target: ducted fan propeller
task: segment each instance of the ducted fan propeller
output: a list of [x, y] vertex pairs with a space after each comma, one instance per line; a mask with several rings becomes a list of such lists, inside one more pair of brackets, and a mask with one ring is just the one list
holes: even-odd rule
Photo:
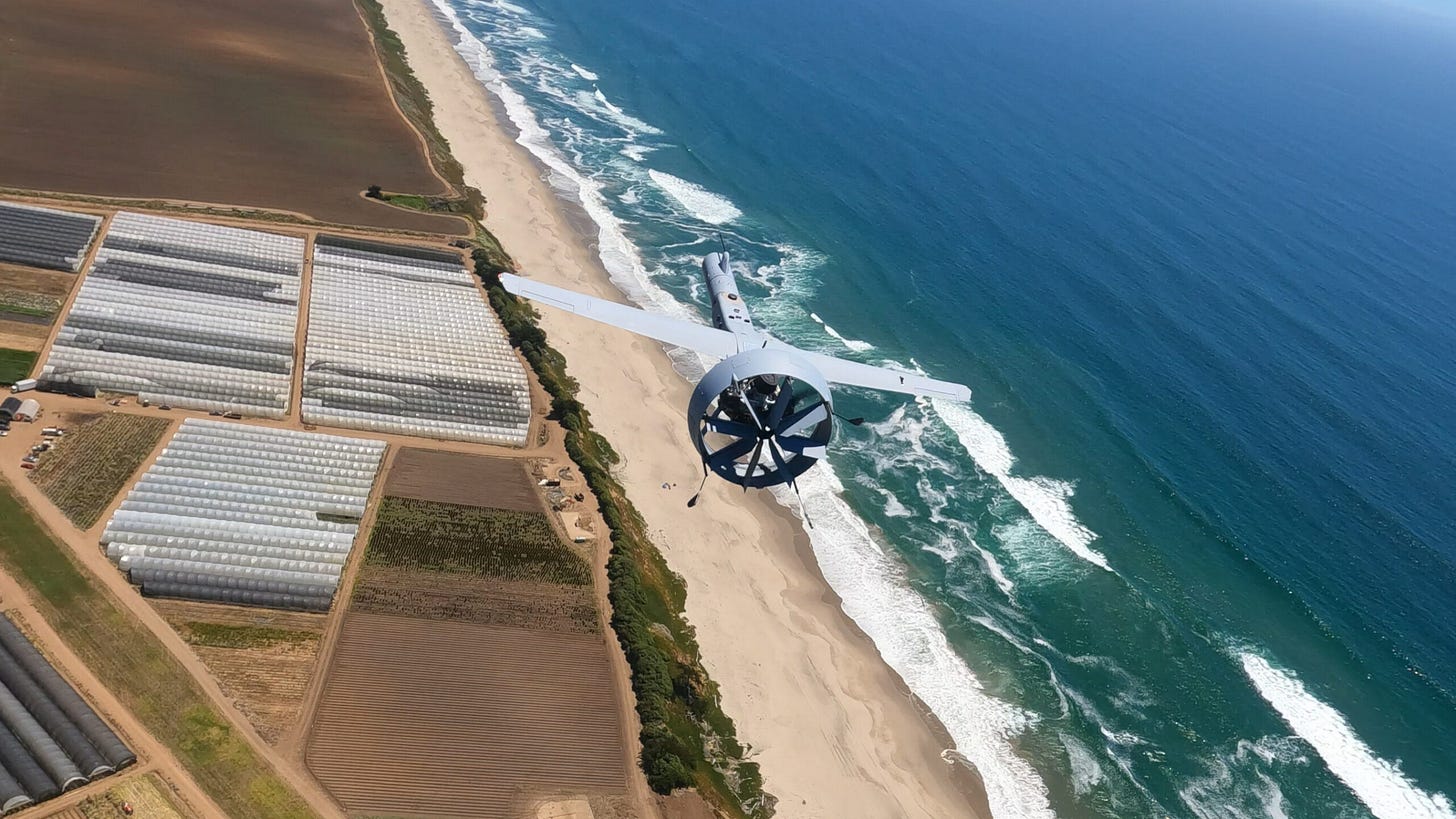
[[799, 359], [775, 349], [761, 349], [742, 352], [719, 363], [698, 383], [689, 406], [690, 433], [707, 469], [736, 484], [756, 488], [791, 483], [825, 455], [834, 428], [830, 391], [821, 375]]

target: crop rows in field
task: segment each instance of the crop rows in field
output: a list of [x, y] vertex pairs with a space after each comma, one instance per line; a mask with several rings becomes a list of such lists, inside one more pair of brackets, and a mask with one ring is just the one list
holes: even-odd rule
[[558, 633], [598, 634], [599, 626], [595, 600], [589, 587], [522, 581], [490, 579], [440, 572], [419, 571], [382, 566], [366, 566], [355, 586], [350, 610], [370, 613], [405, 615], [424, 619], [537, 629]]
[[484, 508], [408, 498], [384, 497], [380, 505], [366, 555], [365, 566], [385, 566], [515, 580], [585, 586], [591, 582], [591, 572], [586, 560], [561, 539], [543, 513]]
[[109, 504], [149, 455], [169, 425], [168, 420], [108, 412], [67, 428], [67, 433], [52, 450], [42, 455], [30, 477], [48, 498], [79, 528], [86, 529], [95, 524]]

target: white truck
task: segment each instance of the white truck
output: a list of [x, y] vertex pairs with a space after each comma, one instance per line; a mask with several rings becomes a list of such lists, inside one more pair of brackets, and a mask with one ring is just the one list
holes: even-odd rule
[[24, 392], [36, 389], [38, 383], [37, 379], [32, 378], [28, 378], [17, 381], [13, 384], [11, 390], [14, 393]]

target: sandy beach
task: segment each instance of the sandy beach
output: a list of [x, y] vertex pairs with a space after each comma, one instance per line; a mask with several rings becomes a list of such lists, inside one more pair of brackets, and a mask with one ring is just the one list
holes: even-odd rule
[[[710, 483], [696, 509], [685, 506], [702, 474], [682, 417], [690, 389], [657, 345], [624, 332], [544, 310], [542, 325], [567, 360], [596, 426], [624, 457], [618, 473], [674, 570], [683, 575], [689, 592], [687, 615], [697, 631], [705, 665], [721, 687], [724, 707], [761, 768], [766, 789], [778, 798], [779, 817], [943, 817], [980, 815], [975, 797], [940, 755], [947, 744], [867, 638], [848, 620], [818, 571], [800, 524], [766, 495], [736, 491], [719, 482]], [[515, 142], [514, 127], [499, 116], [490, 97], [457, 53], [425, 0], [383, 0], [390, 25], [401, 35], [410, 63], [434, 99], [436, 123], [465, 169], [466, 181], [486, 193], [489, 209], [486, 222], [528, 277], [622, 301], [583, 235], [528, 153]]]

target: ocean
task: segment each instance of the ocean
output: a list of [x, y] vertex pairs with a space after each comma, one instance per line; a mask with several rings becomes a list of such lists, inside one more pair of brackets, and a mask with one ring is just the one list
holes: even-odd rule
[[[863, 428], [842, 427], [829, 462], [803, 481], [815, 555], [848, 612], [947, 728], [959, 757], [983, 778], [995, 817], [1455, 817], [1456, 782], [1456, 288], [1456, 12], [1440, 4], [1386, 0], [1105, 0], [934, 0], [708, 4], [655, 0], [435, 0], [465, 35], [458, 47], [505, 109], [556, 188], [596, 222], [600, 255], [619, 287], [646, 308], [705, 317], [698, 258], [726, 243], [757, 319], [782, 339], [831, 354], [919, 369], [972, 387], [970, 406], [840, 390], [841, 412], [869, 418]], [[675, 357], [689, 378], [702, 362]]]

